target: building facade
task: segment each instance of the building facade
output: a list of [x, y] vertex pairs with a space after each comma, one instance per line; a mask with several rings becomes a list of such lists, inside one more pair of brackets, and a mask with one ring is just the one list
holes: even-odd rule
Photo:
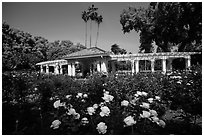
[[142, 71], [140, 66], [141, 66], [142, 61], [149, 62], [149, 71], [153, 72], [157, 71], [155, 69], [155, 63], [159, 61], [160, 67], [162, 72], [165, 73], [168, 71], [172, 71], [173, 67], [172, 63], [174, 59], [182, 58], [185, 62], [185, 69], [187, 69], [192, 66], [191, 65], [191, 56], [197, 54], [202, 54], [199, 52], [176, 52], [154, 53], [145, 53], [131, 54], [119, 55], [115, 55], [109, 52], [107, 52], [101, 49], [96, 47], [91, 47], [93, 48], [84, 49], [80, 51], [64, 56], [59, 60], [48, 61], [37, 63], [36, 65], [40, 66], [40, 72], [50, 74], [48, 73], [59, 74], [66, 74], [70, 76], [74, 76], [78, 75], [82, 77], [84, 77], [95, 72], [105, 72], [103, 73], [113, 72], [113, 73], [117, 71], [116, 64], [120, 61], [130, 62], [131, 66], [131, 70], [130, 71], [132, 74], [141, 72]]

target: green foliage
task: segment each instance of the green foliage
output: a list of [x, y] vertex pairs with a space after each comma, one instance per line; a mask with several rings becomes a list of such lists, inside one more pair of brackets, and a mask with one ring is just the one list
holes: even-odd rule
[[201, 46], [202, 30], [201, 32], [202, 24], [202, 3], [196, 2], [182, 2], [178, 3], [174, 2], [161, 2], [157, 3], [151, 3], [147, 9], [130, 7], [129, 9], [123, 11], [123, 13], [119, 16], [121, 17], [120, 22], [123, 28], [123, 33], [127, 33], [133, 30], [140, 33], [140, 40], [141, 44], [140, 47], [140, 51], [151, 52], [153, 47], [152, 48], [152, 43], [155, 42], [157, 46], [165, 52], [170, 51], [171, 47], [177, 45], [179, 51], [201, 51]]

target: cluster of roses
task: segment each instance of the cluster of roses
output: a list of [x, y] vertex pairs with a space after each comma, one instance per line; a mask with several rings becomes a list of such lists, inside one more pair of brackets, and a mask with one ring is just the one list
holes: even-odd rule
[[[79, 119], [80, 118], [80, 114], [76, 112], [76, 111], [71, 104], [67, 105], [66, 106], [66, 102], [61, 102], [60, 100], [56, 100], [58, 101], [55, 101], [53, 105], [55, 109], [59, 109], [59, 107], [64, 107], [65, 110], [66, 108], [66, 114], [69, 116], [71, 116], [75, 119]], [[51, 125], [50, 128], [57, 129], [58, 129], [61, 124], [61, 121], [57, 119], [58, 120], [54, 120]]]
[[[80, 114], [76, 112], [76, 111], [71, 104], [66, 104], [66, 102], [61, 102], [58, 98], [59, 97], [54, 97], [57, 99], [59, 100], [56, 100], [53, 105], [55, 109], [59, 109], [59, 107], [63, 107], [66, 111], [67, 116], [72, 116], [72, 118], [76, 119], [80, 119]], [[58, 120], [54, 120], [51, 125], [50, 128], [54, 129], [58, 129], [61, 124], [61, 121], [57, 119]], [[76, 98], [80, 98], [83, 103], [84, 98], [88, 98], [88, 95], [87, 94], [79, 93], [76, 96]], [[84, 125], [89, 123], [87, 118], [82, 118], [81, 120], [81, 124]], [[72, 95], [66, 95], [66, 97], [65, 98], [69, 100], [71, 99]]]
[[[153, 97], [155, 98], [149, 98], [148, 97], [147, 102], [141, 102], [141, 104], [139, 106], [145, 110], [142, 110], [142, 114], [140, 114], [140, 118], [144, 118], [148, 119], [153, 122], [154, 122], [158, 125], [164, 128], [166, 124], [165, 123], [163, 120], [158, 118], [158, 115], [156, 111], [152, 109], [150, 109], [151, 102], [152, 104], [155, 100], [160, 101], [160, 97], [158, 96]], [[147, 97], [148, 95], [148, 93], [144, 92], [137, 91], [137, 92], [134, 96], [134, 97], [130, 102], [126, 100], [124, 100], [121, 102], [121, 106], [127, 107], [131, 104], [132, 105], [138, 105], [137, 102], [140, 98], [141, 97]], [[128, 126], [132, 126], [137, 123], [134, 119], [134, 117], [132, 116], [128, 116], [124, 119], [124, 123], [127, 124], [123, 126], [125, 127]]]
[[[165, 122], [161, 119], [158, 118], [158, 115], [156, 111], [152, 109], [150, 109], [151, 103], [153, 103], [155, 100], [160, 101], [160, 97], [158, 96], [153, 97], [155, 98], [148, 98], [148, 93], [144, 92], [137, 91], [137, 92], [138, 93], [134, 94], [134, 98], [131, 100], [130, 101], [126, 100], [121, 101], [121, 107], [127, 107], [131, 105], [139, 105], [142, 109], [142, 113], [139, 115], [140, 119], [148, 119], [153, 122], [164, 128], [165, 126]], [[100, 117], [106, 117], [110, 116], [111, 112], [111, 111], [108, 106], [108, 104], [112, 102], [114, 98], [112, 95], [110, 95], [108, 91], [104, 90], [104, 93], [102, 98], [104, 101], [98, 104], [93, 104], [93, 105], [86, 108], [86, 114], [92, 116], [98, 112], [95, 110], [99, 110], [99, 113]], [[60, 100], [58, 100], [54, 102], [54, 108], [63, 107], [66, 109], [67, 109], [67, 115], [72, 116], [73, 116], [74, 119], [80, 119], [80, 114], [76, 112], [72, 105], [71, 106], [70, 104], [68, 108], [63, 101], [61, 104]], [[137, 123], [135, 115], [130, 115], [130, 114], [126, 116], [123, 121], [124, 123], [124, 127], [131, 126], [135, 125]], [[103, 122], [99, 122], [97, 125], [96, 130], [97, 130], [99, 134], [103, 134], [107, 133], [108, 126]], [[61, 123], [59, 120], [54, 120], [52, 123], [51, 128], [55, 129], [59, 128], [59, 127]], [[85, 126], [88, 124], [89, 124], [89, 120], [86, 116], [81, 119], [81, 123], [84, 127]], [[89, 96], [86, 94], [78, 93], [76, 96], [76, 98], [86, 98]], [[146, 100], [147, 101], [139, 102], [140, 98], [144, 98], [145, 96]], [[70, 98], [71, 96], [72, 95], [67, 95], [66, 98]]]
[[[102, 117], [109, 116], [110, 112], [110, 110], [107, 105], [105, 104], [110, 102], [115, 98], [111, 95], [110, 95], [108, 91], [104, 90], [104, 96], [101, 98], [105, 101], [103, 102], [102, 102], [99, 104], [95, 104], [91, 107], [89, 107], [87, 108], [87, 112], [90, 116], [91, 115], [95, 114], [97, 108], [98, 109], [100, 106], [100, 110], [101, 110], [99, 114]], [[98, 123], [96, 128], [100, 135], [101, 134], [105, 134], [107, 131], [107, 127], [106, 123], [103, 122], [99, 122], [101, 123]]]

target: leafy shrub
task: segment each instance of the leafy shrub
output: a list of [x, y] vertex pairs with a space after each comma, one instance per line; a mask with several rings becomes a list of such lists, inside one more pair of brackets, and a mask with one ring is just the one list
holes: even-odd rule
[[[201, 116], [202, 96], [202, 91], [201, 87], [202, 79], [202, 72], [200, 67], [196, 66], [191, 71], [183, 72], [174, 72], [165, 74], [159, 73], [141, 73], [133, 75], [123, 74], [109, 74], [97, 73], [85, 79], [75, 79], [65, 75], [46, 75], [33, 72], [11, 72], [2, 74], [2, 78], [3, 84], [2, 89], [3, 115], [3, 134], [199, 134], [201, 130], [196, 126], [192, 126], [196, 124], [197, 118]], [[179, 115], [176, 117], [168, 117], [168, 112], [173, 109]], [[149, 115], [151, 109], [157, 111], [157, 118], [153, 118]], [[94, 109], [94, 114], [91, 116], [87, 108], [95, 106], [99, 107]], [[166, 125], [165, 127], [153, 121], [158, 119], [165, 121]], [[174, 131], [174, 125], [183, 125], [181, 131]], [[111, 113], [101, 113], [103, 108], [107, 112], [107, 106]], [[142, 107], [145, 103], [149, 103], [149, 108]], [[177, 118], [182, 118], [182, 123], [178, 124]], [[55, 103], [58, 102], [58, 108], [52, 105]], [[127, 120], [131, 126], [127, 126]]]

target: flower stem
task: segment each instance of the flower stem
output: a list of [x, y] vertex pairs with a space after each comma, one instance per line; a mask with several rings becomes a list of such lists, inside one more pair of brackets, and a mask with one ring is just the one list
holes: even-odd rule
[[17, 119], [16, 121], [15, 132], [19, 131], [18, 130], [18, 125], [19, 121]]
[[90, 116], [91, 122], [92, 131], [94, 131], [94, 125], [93, 121], [92, 116]]
[[132, 136], [134, 133], [134, 127], [133, 126], [135, 125], [132, 125], [131, 128]]
[[42, 132], [43, 132], [43, 118], [42, 114], [41, 107], [39, 108], [40, 114], [40, 124]]
[[143, 129], [143, 133], [145, 133], [146, 132], [145, 127], [146, 121], [146, 117], [144, 120]]

